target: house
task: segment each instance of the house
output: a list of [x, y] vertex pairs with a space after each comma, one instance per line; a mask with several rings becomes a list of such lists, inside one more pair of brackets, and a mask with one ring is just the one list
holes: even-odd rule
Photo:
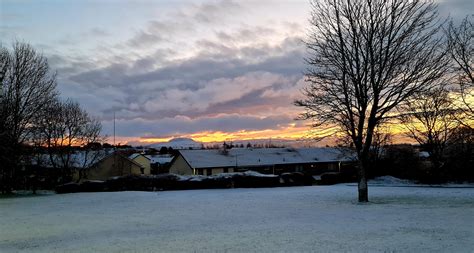
[[169, 154], [164, 154], [162, 155], [145, 155], [150, 161], [151, 166], [151, 170], [154, 172], [151, 174], [156, 174], [169, 173], [170, 164], [173, 159], [173, 156]]
[[134, 153], [128, 157], [129, 159], [143, 166], [144, 170], [144, 173], [142, 174], [149, 175], [151, 174], [151, 162], [149, 157], [144, 155], [140, 153]]
[[23, 172], [26, 175], [34, 175], [44, 185], [54, 186], [58, 184], [72, 181], [77, 182], [85, 180], [106, 180], [111, 177], [133, 175], [141, 175], [145, 173], [145, 167], [137, 162], [133, 161], [123, 154], [110, 149], [102, 149], [100, 150], [80, 150], [67, 154], [37, 154], [30, 158], [28, 164]]
[[80, 170], [76, 173], [74, 177], [75, 181], [86, 180], [106, 180], [111, 177], [120, 176], [137, 175], [141, 175], [145, 173], [145, 167], [139, 163], [117, 152], [115, 152], [100, 160], [96, 163], [87, 168]]
[[336, 148], [263, 148], [259, 149], [245, 148], [234, 148], [226, 150], [180, 150], [171, 163], [170, 173], [182, 175], [211, 175], [220, 173], [237, 172], [252, 170], [268, 174], [280, 174], [286, 172], [302, 172], [313, 175], [319, 175], [325, 172], [339, 172], [354, 162], [354, 154], [348, 151]]
[[34, 174], [40, 177], [49, 178], [54, 181], [58, 181], [59, 179], [76, 181], [87, 180], [105, 180], [111, 177], [117, 176], [136, 175], [144, 174], [146, 169], [143, 165], [118, 152], [112, 150], [104, 149], [103, 150], [89, 151], [79, 150], [69, 154], [55, 154], [51, 156], [47, 154], [40, 154], [31, 158], [30, 165], [30, 170], [34, 171]]
[[113, 150], [107, 149], [103, 149], [99, 150], [78, 150], [67, 153], [53, 153], [55, 154], [39, 153], [27, 158], [30, 161], [25, 163], [28, 164], [23, 172], [25, 175], [34, 176], [37, 180], [41, 181], [43, 185], [47, 185], [47, 187], [51, 187], [55, 185], [59, 182], [63, 182], [76, 181], [80, 179], [82, 174], [80, 174], [82, 171], [93, 166], [98, 162], [113, 153]]

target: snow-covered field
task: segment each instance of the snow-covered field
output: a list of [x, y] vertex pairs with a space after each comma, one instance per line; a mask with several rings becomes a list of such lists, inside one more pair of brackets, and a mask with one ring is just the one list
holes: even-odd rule
[[255, 189], [202, 190], [186, 191], [87, 193], [10, 198], [0, 198], [0, 252], [474, 252], [474, 188], [373, 187], [369, 188], [371, 204], [357, 204], [356, 199], [356, 187], [344, 185], [304, 187]]

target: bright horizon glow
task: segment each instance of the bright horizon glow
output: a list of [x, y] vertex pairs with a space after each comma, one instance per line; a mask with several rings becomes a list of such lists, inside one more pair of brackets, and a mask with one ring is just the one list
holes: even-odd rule
[[251, 131], [243, 130], [235, 132], [221, 132], [223, 131], [192, 133], [194, 134], [172, 136], [160, 138], [152, 137], [149, 138], [145, 137], [138, 138], [120, 136], [116, 137], [117, 143], [127, 144], [132, 143], [136, 145], [145, 145], [162, 142], [167, 142], [176, 138], [189, 138], [202, 143], [211, 143], [229, 141], [245, 141], [258, 140], [273, 139], [296, 140], [301, 139], [306, 137], [308, 133], [308, 127], [291, 127], [282, 130], [266, 129], [267, 130]]
[[[201, 143], [206, 144], [234, 141], [243, 142], [248, 141], [271, 140], [304, 141], [309, 141], [314, 143], [318, 143], [316, 133], [321, 133], [325, 131], [314, 129], [312, 129], [308, 126], [297, 127], [295, 126], [290, 126], [280, 130], [269, 129], [256, 131], [248, 131], [244, 130], [233, 132], [221, 132], [223, 131], [209, 132], [209, 131], [185, 135], [181, 135], [162, 137], [142, 137], [138, 138], [121, 136], [116, 136], [116, 142], [121, 144], [144, 145], [148, 145], [156, 143], [165, 143], [176, 138], [188, 138]], [[407, 130], [397, 124], [391, 124], [387, 126], [392, 135], [394, 144], [409, 143], [413, 143], [415, 142], [403, 134]], [[334, 135], [335, 136], [339, 134], [334, 134], [332, 138], [324, 139], [321, 141], [320, 145], [335, 145]], [[333, 129], [327, 129], [328, 133], [336, 131]]]

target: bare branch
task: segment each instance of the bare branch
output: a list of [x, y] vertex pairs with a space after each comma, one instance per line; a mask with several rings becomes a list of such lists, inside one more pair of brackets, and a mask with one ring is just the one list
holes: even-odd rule
[[450, 55], [453, 62], [453, 69], [459, 88], [458, 90], [463, 104], [462, 108], [464, 114], [461, 120], [463, 125], [472, 129], [474, 121], [474, 43], [474, 26], [473, 17], [472, 15], [465, 18], [457, 28], [452, 21], [446, 30], [446, 34], [448, 39], [448, 46]]

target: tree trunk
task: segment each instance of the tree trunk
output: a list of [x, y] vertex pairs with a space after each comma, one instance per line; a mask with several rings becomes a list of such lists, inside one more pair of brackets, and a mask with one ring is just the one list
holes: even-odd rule
[[367, 164], [362, 161], [359, 162], [358, 175], [358, 201], [361, 202], [368, 202], [368, 188], [367, 184], [366, 167]]

